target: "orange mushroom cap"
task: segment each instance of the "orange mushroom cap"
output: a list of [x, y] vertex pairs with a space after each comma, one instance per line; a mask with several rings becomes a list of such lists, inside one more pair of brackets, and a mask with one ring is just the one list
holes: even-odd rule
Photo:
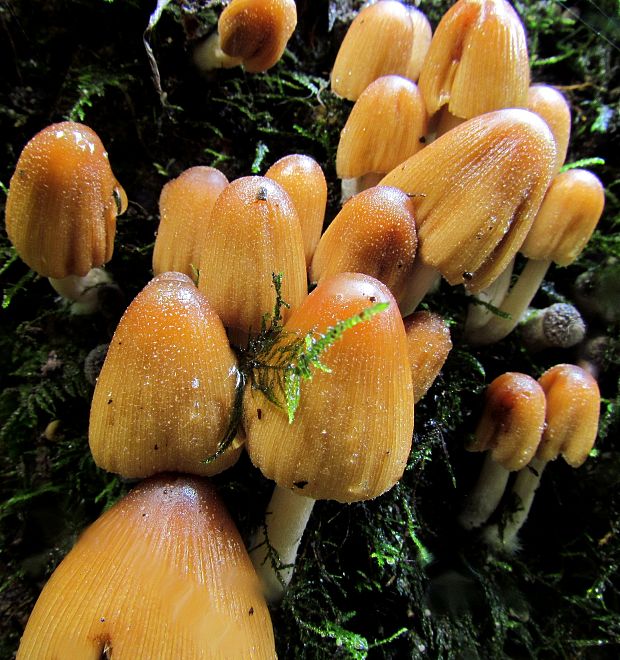
[[551, 86], [543, 84], [531, 85], [528, 91], [527, 108], [542, 117], [548, 125], [554, 137], [556, 144], [556, 174], [560, 170], [566, 158], [571, 130], [571, 113], [569, 105], [566, 99], [559, 90]]
[[96, 521], [81, 535], [74, 547], [56, 569], [41, 593], [27, 624], [17, 656], [21, 660], [41, 660], [51, 658], [157, 658], [163, 660], [187, 660], [252, 657], [272, 660], [275, 656], [273, 631], [268, 611], [256, 575], [239, 534], [213, 488], [204, 481], [193, 477], [164, 475], [143, 482]]
[[62, 122], [47, 127], [34, 136], [23, 149], [11, 180], [6, 209], [6, 224], [8, 236], [25, 263], [42, 276], [60, 279], [71, 275], [84, 276], [94, 267], [100, 266], [109, 261], [112, 255], [117, 216], [126, 210], [127, 197], [112, 172], [104, 146], [95, 132], [87, 126], [73, 122]]

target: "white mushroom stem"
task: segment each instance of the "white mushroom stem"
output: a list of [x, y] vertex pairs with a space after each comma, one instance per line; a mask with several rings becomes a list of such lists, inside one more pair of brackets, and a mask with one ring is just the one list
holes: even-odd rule
[[466, 336], [473, 336], [476, 331], [485, 325], [493, 318], [494, 314], [484, 303], [497, 307], [502, 303], [509, 289], [514, 266], [514, 258], [507, 267], [494, 282], [475, 296], [479, 303], [474, 303], [469, 305], [464, 330]]
[[266, 511], [264, 526], [257, 532], [250, 546], [250, 556], [262, 584], [265, 597], [270, 603], [276, 603], [281, 600], [292, 578], [298, 549], [311, 513], [316, 500], [300, 495], [293, 491], [276, 485], [273, 494]]
[[505, 318], [496, 314], [484, 326], [473, 331], [466, 338], [470, 343], [481, 345], [494, 343], [506, 337], [516, 326], [537, 292], [551, 263], [551, 260], [535, 260], [529, 259], [526, 264], [521, 274], [502, 302], [497, 309], [509, 316]]
[[481, 472], [475, 486], [467, 498], [465, 506], [458, 519], [461, 526], [465, 529], [470, 530], [479, 527], [485, 523], [497, 507], [504, 493], [510, 473], [511, 472], [493, 459], [490, 450], [486, 455]]
[[399, 305], [400, 310], [403, 317], [407, 316], [413, 312], [428, 292], [434, 288], [440, 279], [440, 273], [434, 268], [423, 263], [418, 256], [413, 267], [411, 276], [407, 290], [404, 292], [403, 297]]
[[517, 535], [528, 517], [544, 468], [548, 462], [535, 457], [526, 467], [519, 471], [510, 493], [511, 501], [508, 505], [512, 507], [498, 523], [487, 526], [483, 529], [482, 536], [485, 542], [496, 550], [514, 552], [518, 547]]
[[72, 313], [79, 315], [91, 314], [97, 311], [99, 307], [99, 288], [109, 284], [113, 281], [108, 272], [100, 268], [93, 268], [84, 276], [71, 275], [61, 279], [48, 278], [51, 285], [60, 296], [72, 302], [71, 309]]
[[232, 57], [223, 52], [220, 45], [219, 33], [216, 32], [195, 47], [193, 54], [193, 61], [197, 68], [202, 72], [206, 72], [222, 68], [232, 68], [236, 66], [240, 66], [242, 62], [242, 58]]

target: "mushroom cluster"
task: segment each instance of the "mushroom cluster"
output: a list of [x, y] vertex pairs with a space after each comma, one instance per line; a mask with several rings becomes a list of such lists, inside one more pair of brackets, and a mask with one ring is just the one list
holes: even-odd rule
[[[438, 278], [480, 297], [466, 320], [465, 341], [481, 345], [501, 340], [520, 322], [551, 262], [569, 265], [584, 247], [604, 209], [603, 186], [592, 173], [579, 169], [561, 170], [568, 144], [570, 113], [560, 93], [544, 85], [531, 86], [525, 31], [515, 11], [506, 0], [458, 0], [434, 32], [421, 11], [387, 0], [362, 8], [344, 39], [330, 76], [334, 93], [356, 102], [342, 131], [335, 166], [343, 188], [343, 207], [326, 223], [328, 185], [321, 164], [305, 154], [288, 154], [263, 173], [231, 179], [217, 169], [196, 164], [165, 184], [159, 199], [160, 222], [153, 253], [153, 278], [130, 303], [114, 333], [91, 399], [89, 441], [95, 464], [124, 478], [145, 480], [84, 533], [44, 589], [27, 625], [18, 658], [68, 657], [77, 651], [139, 658], [276, 657], [267, 603], [281, 601], [293, 576], [296, 555], [316, 499], [348, 504], [377, 498], [396, 485], [406, 470], [414, 437], [414, 407], [432, 386], [453, 348], [450, 328], [435, 310], [414, 311]], [[494, 549], [514, 550], [544, 465], [561, 454], [572, 467], [583, 464], [596, 438], [600, 397], [595, 380], [578, 366], [560, 363], [539, 378], [507, 371], [487, 387], [484, 411], [468, 450], [487, 453], [482, 471], [458, 519], [463, 528], [480, 531]], [[100, 140], [88, 127], [66, 123], [46, 128], [25, 147], [12, 180], [7, 205], [7, 232], [26, 263], [63, 290], [112, 256], [115, 217], [127, 208], [126, 195], [112, 174]], [[265, 71], [279, 60], [297, 21], [295, 2], [233, 0], [221, 15], [217, 33], [194, 59], [216, 66], [242, 63], [248, 73]], [[276, 484], [262, 524], [246, 548], [208, 478], [233, 466], [245, 449], [254, 467]], [[518, 250], [530, 260], [511, 288], [512, 267]], [[54, 257], [43, 251], [54, 238], [65, 245]], [[536, 347], [573, 345], [577, 341], [554, 339]], [[71, 297], [82, 303], [84, 287]]]

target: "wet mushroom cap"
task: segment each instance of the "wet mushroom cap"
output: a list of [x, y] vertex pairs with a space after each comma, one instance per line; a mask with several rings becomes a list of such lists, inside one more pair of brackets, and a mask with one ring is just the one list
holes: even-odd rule
[[127, 197], [112, 172], [104, 146], [95, 132], [85, 125], [73, 122], [62, 122], [47, 127], [34, 136], [23, 149], [11, 180], [6, 208], [6, 224], [8, 236], [25, 263], [42, 276], [60, 279], [73, 275], [84, 276], [93, 268], [105, 264], [112, 256], [117, 216], [127, 208]]
[[203, 462], [215, 453], [227, 430], [232, 414], [236, 382], [236, 359], [229, 345], [223, 325], [212, 307], [187, 276], [179, 273], [164, 273], [154, 278], [138, 295], [125, 312], [114, 334], [94, 392], [90, 418], [89, 440], [94, 459], [98, 466], [126, 477], [144, 477], [165, 471], [178, 471], [201, 475], [217, 474], [236, 462], [242, 448], [237, 441], [222, 456], [207, 465]]
[[528, 91], [527, 108], [542, 117], [550, 128], [555, 139], [557, 156], [556, 161], [556, 172], [558, 172], [564, 163], [567, 153], [571, 130], [571, 113], [569, 105], [566, 99], [559, 90], [549, 85], [541, 84], [531, 85]]
[[275, 654], [272, 624], [255, 573], [240, 536], [214, 489], [203, 480], [184, 476], [162, 475], [143, 482], [91, 525], [79, 538], [75, 546], [56, 569], [39, 597], [26, 627], [17, 656], [22, 660], [57, 658], [158, 658], [162, 660], [189, 660], [242, 657], [273, 659]]

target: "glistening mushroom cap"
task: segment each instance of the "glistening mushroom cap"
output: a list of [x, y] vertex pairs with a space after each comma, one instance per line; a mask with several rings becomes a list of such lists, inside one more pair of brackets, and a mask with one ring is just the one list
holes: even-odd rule
[[241, 451], [240, 442], [233, 443], [225, 453], [208, 465], [203, 462], [215, 453], [227, 430], [232, 415], [236, 384], [236, 359], [229, 345], [223, 325], [212, 307], [187, 276], [179, 273], [164, 273], [154, 278], [131, 303], [122, 318], [112, 340], [94, 392], [90, 418], [89, 441], [95, 462], [104, 469], [129, 477], [145, 477], [164, 471], [179, 471], [202, 475], [213, 475], [235, 463]]
[[105, 264], [112, 256], [117, 216], [127, 208], [127, 197], [112, 172], [104, 146], [95, 132], [85, 125], [73, 122], [62, 122], [47, 127], [34, 136], [23, 149], [10, 184], [6, 208], [6, 224], [8, 236], [25, 263], [42, 276], [60, 279], [73, 275], [84, 276], [93, 268]]
[[193, 477], [164, 475], [143, 482], [90, 526], [55, 571], [43, 590], [28, 621], [17, 656], [22, 660], [40, 660], [52, 658], [157, 658], [161, 660], [201, 660], [221, 658], [251, 658], [271, 660], [275, 657], [273, 631], [268, 610], [260, 591], [258, 580], [239, 534], [212, 487], [202, 480]]
[[536, 84], [529, 87], [527, 101], [527, 108], [542, 117], [550, 128], [556, 143], [556, 174], [560, 170], [565, 160], [569, 144], [571, 128], [571, 111], [567, 101], [560, 91], [551, 86], [543, 84]]
[[319, 336], [339, 321], [346, 319], [377, 303], [389, 302], [388, 308], [345, 332], [321, 357], [321, 361], [332, 373], [316, 371], [311, 380], [302, 382], [299, 407], [291, 425], [285, 412], [268, 401], [261, 392], [247, 389], [244, 403], [244, 425], [250, 458], [266, 477], [272, 479], [280, 486], [314, 499], [332, 499], [342, 502], [360, 501], [376, 497], [395, 485], [402, 475], [410, 452], [413, 429], [413, 395], [404, 328], [396, 303], [386, 287], [372, 277], [359, 274], [343, 273], [323, 280], [291, 316], [284, 327], [283, 342], [301, 338], [311, 331]]

